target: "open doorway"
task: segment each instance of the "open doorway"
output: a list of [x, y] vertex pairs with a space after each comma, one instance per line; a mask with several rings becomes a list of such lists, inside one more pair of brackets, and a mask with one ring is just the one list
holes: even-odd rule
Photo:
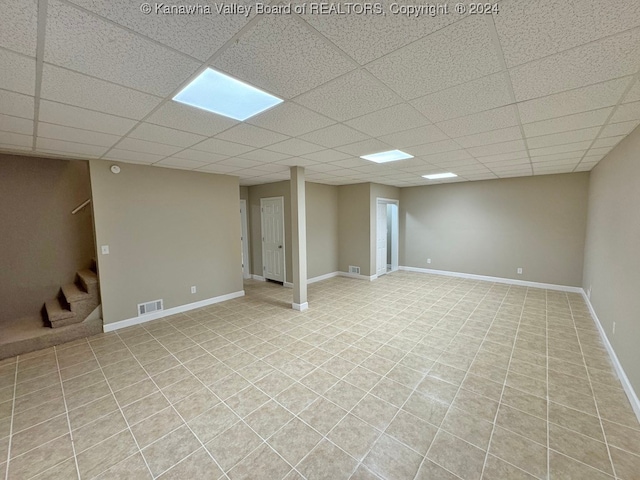
[[392, 199], [377, 198], [376, 209], [376, 275], [381, 275], [398, 270], [398, 246], [399, 242], [398, 238], [399, 234], [398, 222], [399, 210], [399, 201]]

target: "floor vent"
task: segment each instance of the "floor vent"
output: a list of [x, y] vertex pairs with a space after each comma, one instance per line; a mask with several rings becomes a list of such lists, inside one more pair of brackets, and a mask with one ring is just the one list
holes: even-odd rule
[[350, 264], [349, 269], [349, 273], [356, 274], [360, 275], [360, 267], [358, 266], [351, 266]]
[[163, 303], [162, 299], [154, 301], [148, 302], [146, 303], [138, 304], [138, 316], [151, 313], [158, 311], [163, 310]]

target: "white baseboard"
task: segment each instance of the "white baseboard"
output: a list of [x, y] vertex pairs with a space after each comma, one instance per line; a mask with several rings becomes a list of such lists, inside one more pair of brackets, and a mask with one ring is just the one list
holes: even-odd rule
[[582, 293], [583, 297], [594, 320], [602, 340], [614, 366], [614, 368], [619, 378], [632, 407], [639, 421], [640, 421], [640, 400], [629, 380], [609, 340], [590, 300], [583, 289]]
[[253, 280], [262, 281], [266, 281], [266, 279], [262, 276], [253, 274], [251, 277]]
[[491, 282], [545, 289], [577, 293], [583, 293], [583, 289], [579, 287], [551, 284], [498, 277], [447, 271], [421, 268], [404, 266], [400, 266], [398, 270], [447, 276], [469, 279], [487, 281]]
[[293, 288], [293, 283], [289, 282], [283, 282], [283, 286], [287, 288]]
[[340, 275], [340, 272], [336, 271], [330, 273], [310, 278], [307, 280], [307, 284], [310, 284], [325, 280], [327, 279], [336, 277]]
[[309, 307], [309, 306], [308, 302], [305, 302], [301, 304], [296, 303], [292, 303], [292, 308], [295, 310], [300, 311], [304, 311], [308, 309]]
[[338, 276], [363, 280], [372, 281], [378, 278], [378, 275], [375, 275], [369, 276], [340, 271]]
[[191, 303], [149, 314], [131, 318], [103, 325], [103, 332], [108, 332], [144, 323], [161, 318], [203, 307], [229, 300], [244, 296], [245, 292], [243, 290]]

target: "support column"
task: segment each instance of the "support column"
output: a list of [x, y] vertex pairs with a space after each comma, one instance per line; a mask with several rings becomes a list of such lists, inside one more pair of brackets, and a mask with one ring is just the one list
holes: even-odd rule
[[293, 300], [292, 308], [301, 311], [308, 309], [307, 294], [307, 279], [306, 226], [305, 174], [304, 167], [292, 166], [290, 169], [291, 200], [292, 230], [292, 240]]

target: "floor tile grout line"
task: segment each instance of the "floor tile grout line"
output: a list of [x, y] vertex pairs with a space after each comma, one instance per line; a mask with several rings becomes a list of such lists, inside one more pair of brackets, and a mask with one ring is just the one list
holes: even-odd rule
[[[115, 395], [115, 394], [104, 373], [103, 367], [101, 366], [93, 348], [90, 344], [89, 347], [95, 359], [98, 363], [101, 372], [106, 384], [109, 389], [111, 396], [116, 404], [121, 415], [127, 426], [127, 429], [134, 441], [138, 451], [140, 454], [151, 476], [153, 477], [152, 471], [147, 462], [146, 459], [142, 453], [142, 450], [137, 440], [133, 434], [131, 427]], [[101, 471], [98, 475], [103, 473]], [[104, 470], [105, 472], [108, 468]]]
[[5, 479], [8, 480], [9, 475], [9, 471], [11, 456], [11, 449], [12, 445], [14, 421], [16, 396], [15, 395], [17, 387], [18, 368], [20, 357], [18, 356], [15, 363], [14, 382], [14, 389], [12, 399], [12, 405], [10, 425], [9, 434], [9, 439], [7, 449], [7, 453], [5, 471]]

